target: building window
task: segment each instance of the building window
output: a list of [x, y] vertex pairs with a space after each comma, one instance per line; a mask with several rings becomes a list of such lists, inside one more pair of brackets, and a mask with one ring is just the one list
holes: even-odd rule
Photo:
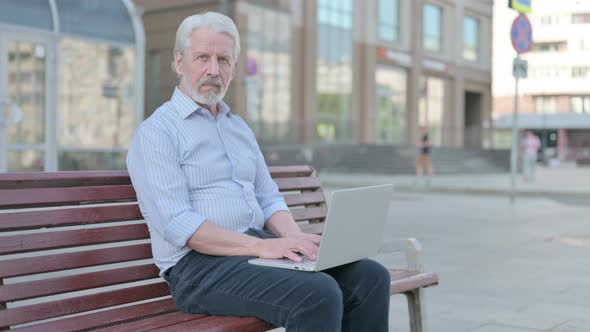
[[43, 0], [31, 0], [27, 1], [11, 0], [0, 1], [0, 22], [11, 24], [14, 24], [47, 30], [53, 30], [53, 25], [49, 1]]
[[443, 11], [442, 7], [432, 4], [425, 4], [423, 8], [423, 45], [424, 49], [431, 52], [438, 53], [442, 52], [442, 41], [443, 19]]
[[428, 129], [430, 141], [434, 145], [442, 146], [443, 126], [443, 117], [445, 101], [445, 80], [435, 77], [429, 77], [421, 76], [420, 81], [419, 114], [418, 121], [419, 125]]
[[567, 41], [562, 41], [558, 42], [540, 42], [534, 43], [532, 50], [535, 52], [562, 52], [567, 51]]
[[404, 69], [393, 67], [378, 67], [376, 71], [377, 99], [376, 112], [374, 113], [375, 133], [375, 139], [376, 143], [387, 144], [401, 144], [405, 143], [404, 139], [406, 128], [406, 89], [407, 75]]
[[288, 12], [272, 9], [250, 4], [248, 8], [247, 51], [245, 86], [246, 85], [248, 121], [261, 143], [287, 143], [290, 139], [291, 130], [296, 130], [298, 125], [291, 123], [291, 101], [290, 97], [291, 67], [291, 16]]
[[540, 17], [540, 24], [544, 26], [551, 26], [553, 23], [552, 16], [546, 15], [544, 15]]
[[317, 132], [320, 140], [327, 142], [352, 142], [353, 135], [352, 111], [351, 107], [352, 101], [352, 0], [333, 1], [329, 0], [318, 0], [318, 36], [317, 40], [318, 58], [317, 68], [318, 112]]
[[479, 58], [480, 32], [480, 22], [477, 18], [470, 16], [465, 16], [463, 22], [463, 59], [476, 62]]
[[590, 72], [590, 67], [588, 66], [573, 66], [571, 70], [571, 76], [574, 78], [584, 78], [590, 76], [588, 75]]
[[60, 56], [59, 61], [59, 109], [58, 138], [60, 149], [59, 168], [63, 170], [94, 169], [125, 169], [125, 150], [129, 145], [137, 121], [135, 109], [135, 48], [109, 44], [98, 44], [85, 40], [74, 38], [62, 38], [59, 43]]
[[590, 96], [574, 96], [570, 98], [571, 106], [571, 112], [576, 113], [590, 113]]
[[399, 19], [399, 0], [379, 0], [378, 5], [378, 30], [378, 38], [383, 41], [391, 43], [399, 41], [399, 32], [400, 28]]
[[[61, 147], [93, 149], [125, 148], [129, 145], [136, 123], [134, 88], [134, 68], [135, 60], [133, 48], [104, 44], [94, 44], [83, 40], [72, 38], [65, 38], [60, 41], [59, 48], [61, 56], [60, 62], [59, 129], [59, 142]], [[91, 116], [94, 121], [86, 121]]]
[[572, 24], [586, 24], [590, 23], [590, 13], [578, 13], [572, 15]]
[[544, 114], [548, 114], [557, 113], [557, 107], [556, 98], [551, 96], [547, 97], [548, 96], [539, 96], [541, 97], [536, 97], [535, 100], [536, 112], [539, 113]]

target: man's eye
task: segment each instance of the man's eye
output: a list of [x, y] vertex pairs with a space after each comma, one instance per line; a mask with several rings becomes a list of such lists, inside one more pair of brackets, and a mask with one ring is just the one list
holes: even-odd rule
[[220, 59], [219, 57], [219, 62], [225, 64], [229, 63], [229, 60], [227, 58], [223, 57], [221, 57]]
[[196, 58], [199, 60], [207, 60], [208, 58], [208, 56], [206, 55], [200, 55]]

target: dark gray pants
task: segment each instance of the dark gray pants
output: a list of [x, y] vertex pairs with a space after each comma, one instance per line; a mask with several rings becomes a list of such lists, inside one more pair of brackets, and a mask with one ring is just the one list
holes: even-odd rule
[[[251, 256], [210, 256], [192, 250], [172, 268], [166, 271], [165, 278], [169, 281], [172, 295], [178, 308], [184, 312], [226, 316], [254, 316], [278, 326], [286, 327], [286, 331], [369, 331], [373, 332], [388, 331], [388, 320], [390, 296], [390, 280], [388, 272], [380, 263], [367, 259], [319, 272], [306, 272], [250, 265], [247, 261]], [[273, 235], [263, 230], [250, 229], [247, 233], [264, 239]]]

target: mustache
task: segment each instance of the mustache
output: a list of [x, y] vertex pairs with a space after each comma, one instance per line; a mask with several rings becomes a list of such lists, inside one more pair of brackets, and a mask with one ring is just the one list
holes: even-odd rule
[[203, 80], [199, 82], [199, 84], [200, 86], [205, 85], [212, 85], [221, 86], [221, 79], [219, 78], [210, 78]]

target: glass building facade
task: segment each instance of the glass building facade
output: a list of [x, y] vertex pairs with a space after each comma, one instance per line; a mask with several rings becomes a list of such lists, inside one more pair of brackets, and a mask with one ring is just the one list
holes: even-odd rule
[[[466, 126], [482, 132], [490, 116], [491, 61], [488, 46], [491, 42], [491, 5], [477, 1], [431, 0], [419, 2], [411, 0], [265, 0], [201, 1], [178, 0], [173, 3], [135, 0], [136, 5], [144, 8], [144, 21], [146, 28], [148, 65], [145, 72], [151, 77], [146, 83], [147, 116], [168, 99], [178, 81], [174, 74], [167, 69], [177, 26], [188, 12], [221, 11], [233, 18], [240, 32], [242, 53], [237, 66], [238, 70], [226, 97], [233, 112], [245, 118], [263, 146], [296, 145], [333, 145], [349, 146], [366, 144], [389, 145], [415, 145], [420, 125], [429, 127], [433, 143], [440, 146], [455, 147], [465, 146], [464, 133]], [[483, 146], [484, 134], [475, 146]]]
[[144, 32], [141, 20], [132, 1], [66, 0], [35, 0], [27, 1], [7, 0], [0, 3], [0, 171], [44, 171], [92, 169], [125, 169], [125, 152], [135, 127], [143, 118], [143, 62]]

